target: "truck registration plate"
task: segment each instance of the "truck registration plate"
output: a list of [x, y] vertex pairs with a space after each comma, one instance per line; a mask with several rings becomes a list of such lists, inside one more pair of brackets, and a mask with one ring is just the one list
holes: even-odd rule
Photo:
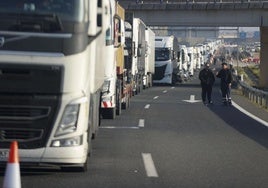
[[0, 151], [0, 159], [7, 159], [9, 154], [9, 151], [7, 150], [2, 150], [4, 151]]

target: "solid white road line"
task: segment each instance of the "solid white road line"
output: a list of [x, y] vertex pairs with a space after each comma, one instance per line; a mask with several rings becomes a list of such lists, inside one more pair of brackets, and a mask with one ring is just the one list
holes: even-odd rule
[[250, 117], [262, 124], [267, 127], [268, 127], [268, 122], [267, 122], [252, 114], [241, 107], [233, 101], [232, 100], [232, 105], [240, 111]]
[[143, 119], [139, 119], [139, 122], [138, 127], [142, 128], [145, 127], [145, 120]]
[[149, 109], [150, 105], [151, 104], [148, 104], [143, 108], [148, 109]]
[[152, 99], [156, 99], [160, 96], [156, 96]]
[[142, 156], [146, 172], [148, 177], [158, 177], [158, 174], [153, 161], [152, 157], [150, 153], [142, 153]]

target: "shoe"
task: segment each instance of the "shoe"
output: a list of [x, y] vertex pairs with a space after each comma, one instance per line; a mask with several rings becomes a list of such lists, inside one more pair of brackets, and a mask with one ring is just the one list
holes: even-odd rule
[[209, 101], [209, 104], [213, 104], [213, 102], [211, 101]]
[[232, 105], [232, 101], [228, 101], [228, 104], [231, 106]]

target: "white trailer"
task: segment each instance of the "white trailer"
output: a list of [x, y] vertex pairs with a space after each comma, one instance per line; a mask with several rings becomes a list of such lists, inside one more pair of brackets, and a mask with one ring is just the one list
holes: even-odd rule
[[195, 46], [199, 49], [199, 53], [200, 63], [202, 67], [205, 63], [206, 63], [204, 55], [205, 53], [205, 49], [204, 51], [205, 47], [203, 44], [198, 44]]
[[108, 0], [73, 0], [51, 1], [13, 0], [13, 1], [0, 1], [0, 37], [2, 42], [0, 49], [0, 67], [1, 71], [0, 80], [0, 111], [5, 113], [0, 115], [0, 154], [0, 162], [6, 163], [10, 142], [14, 140], [18, 140], [20, 161], [21, 165], [27, 164], [34, 165], [57, 165], [63, 168], [76, 168], [80, 170], [86, 170], [91, 144], [91, 138], [97, 131], [100, 120], [99, 116], [101, 92], [104, 81], [105, 52], [108, 47], [105, 42], [106, 35], [110, 28], [106, 20], [109, 20], [111, 15], [106, 13], [110, 6]]
[[196, 46], [194, 48], [194, 52], [196, 64], [196, 69], [199, 70], [201, 69], [201, 65], [200, 56], [201, 56], [200, 52], [200, 48]]
[[178, 55], [179, 57], [179, 50], [177, 38], [174, 36], [156, 36], [155, 39], [155, 73], [153, 79], [153, 83], [154, 83], [175, 84], [178, 80], [179, 68]]
[[155, 68], [155, 33], [148, 27], [147, 26], [145, 33], [145, 42], [146, 47], [145, 56], [145, 73], [143, 79], [143, 87], [146, 88], [151, 87], [152, 85], [152, 75], [154, 74]]
[[110, 45], [105, 54], [106, 63], [105, 70], [105, 80], [103, 88], [102, 95], [101, 107], [102, 117], [106, 119], [114, 119], [116, 116], [121, 114], [121, 107], [127, 107], [129, 103], [131, 93], [129, 90], [131, 89], [126, 82], [126, 77], [124, 65], [124, 53], [125, 35], [125, 31], [124, 22], [125, 12], [123, 8], [117, 3], [113, 0], [109, 0], [111, 1], [111, 10], [113, 16], [111, 20], [111, 31], [109, 31], [112, 39]]
[[146, 43], [145, 39], [146, 33], [145, 35], [146, 26], [142, 20], [138, 18], [135, 18], [133, 13], [131, 12], [127, 12], [126, 15], [125, 27], [126, 29], [126, 36], [125, 38], [126, 42], [124, 54], [125, 54], [125, 67], [127, 71], [128, 77], [128, 82], [131, 84], [133, 95], [138, 94], [143, 88], [143, 80], [145, 75], [145, 71], [146, 67], [145, 68], [146, 48]]
[[134, 89], [136, 94], [141, 92], [141, 91], [143, 88], [143, 79], [146, 73], [145, 72], [145, 65], [146, 47], [146, 43], [145, 39], [146, 33], [145, 35], [146, 27], [146, 26], [142, 20], [134, 17], [133, 20], [133, 38], [134, 52], [135, 55], [133, 56], [132, 73], [134, 80], [135, 85]]
[[190, 76], [192, 77], [194, 74], [195, 68], [194, 53], [194, 48], [192, 47], [187, 47], [188, 57], [189, 57], [188, 66], [188, 71]]
[[189, 76], [188, 70], [189, 58], [187, 48], [185, 45], [179, 45], [180, 54], [179, 58], [180, 66], [180, 76], [182, 81], [185, 80], [187, 80]]

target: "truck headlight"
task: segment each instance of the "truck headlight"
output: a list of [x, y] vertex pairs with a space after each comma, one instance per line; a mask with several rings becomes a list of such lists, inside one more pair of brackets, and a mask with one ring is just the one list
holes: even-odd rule
[[51, 147], [67, 147], [78, 146], [82, 144], [82, 136], [76, 136], [74, 137], [68, 138], [56, 140], [52, 141]]
[[76, 131], [77, 127], [77, 122], [79, 113], [79, 109], [80, 105], [78, 104], [71, 104], [67, 106], [66, 107], [63, 114], [61, 121], [55, 134], [55, 136], [59, 136], [71, 133]]

